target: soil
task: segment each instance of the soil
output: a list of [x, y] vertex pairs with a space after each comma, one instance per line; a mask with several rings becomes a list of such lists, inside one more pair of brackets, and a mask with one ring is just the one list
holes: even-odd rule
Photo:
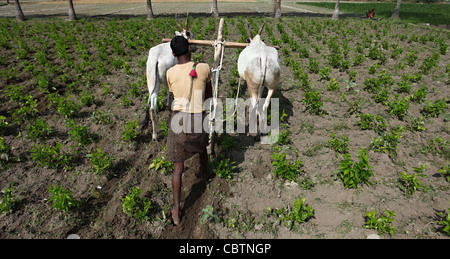
[[[17, 71], [17, 77], [0, 76], [0, 113], [9, 124], [2, 136], [20, 162], [10, 162], [0, 173], [0, 189], [5, 190], [14, 181], [13, 195], [18, 201], [12, 210], [0, 216], [0, 238], [65, 238], [70, 234], [76, 234], [83, 238], [222, 238], [364, 238], [378, 231], [365, 228], [365, 213], [374, 210], [380, 214], [387, 210], [395, 212], [395, 238], [449, 238], [439, 231], [438, 212], [446, 212], [450, 201], [449, 183], [437, 171], [450, 163], [449, 145], [450, 125], [447, 109], [436, 118], [424, 117], [426, 132], [413, 132], [407, 129], [412, 117], [419, 118], [425, 103], [411, 103], [406, 121], [389, 114], [387, 106], [375, 102], [372, 94], [363, 89], [366, 78], [376, 78], [384, 69], [395, 81], [389, 97], [409, 95], [395, 91], [403, 75], [420, 73], [420, 66], [438, 47], [433, 41], [408, 41], [412, 33], [418, 36], [434, 35], [443, 39], [450, 46], [448, 31], [384, 21], [371, 21], [355, 18], [341, 19], [338, 23], [317, 14], [290, 15], [279, 20], [268, 19], [268, 12], [248, 17], [257, 27], [265, 20], [277, 39], [282, 39], [276, 24], [282, 24], [290, 36], [307, 49], [310, 57], [319, 61], [321, 68], [328, 66], [329, 40], [344, 30], [351, 34], [353, 29], [360, 28], [348, 42], [350, 61], [355, 59], [357, 43], [365, 36], [369, 36], [380, 45], [385, 41], [396, 44], [404, 50], [397, 59], [390, 58], [392, 47], [381, 51], [389, 58], [371, 75], [368, 68], [379, 61], [367, 58], [359, 65], [351, 68], [357, 72], [355, 85], [348, 81], [348, 72], [333, 68], [330, 75], [340, 83], [339, 91], [328, 91], [329, 80], [319, 80], [319, 74], [308, 72], [309, 59], [294, 51], [287, 55], [279, 51], [282, 76], [276, 96], [280, 101], [280, 109], [286, 112], [281, 131], [289, 129], [291, 142], [280, 147], [290, 161], [294, 161], [296, 149], [303, 164], [301, 177], [314, 183], [309, 189], [296, 182], [288, 182], [275, 177], [272, 154], [276, 152], [275, 145], [263, 145], [251, 134], [228, 133], [235, 145], [228, 149], [224, 148], [225, 134], [217, 134], [217, 152], [235, 162], [232, 179], [228, 181], [211, 172], [211, 177], [205, 183], [198, 178], [199, 168], [197, 155], [186, 161], [182, 192], [182, 221], [177, 227], [172, 224], [169, 213], [172, 206], [171, 175], [148, 169], [153, 160], [164, 155], [165, 138], [160, 129], [158, 142], [151, 141], [151, 130], [140, 132], [136, 140], [128, 143], [121, 138], [127, 121], [142, 121], [146, 104], [145, 63], [149, 48], [134, 47], [126, 41], [125, 30], [133, 31], [136, 42], [147, 34], [152, 35], [150, 46], [160, 44], [159, 39], [170, 36], [174, 25], [171, 18], [163, 17], [158, 21], [146, 21], [145, 17], [121, 16], [87, 18], [73, 23], [57, 18], [41, 18], [16, 25], [13, 19], [0, 21], [15, 37], [9, 37], [9, 47], [0, 47], [1, 56], [7, 57], [0, 65], [0, 71]], [[52, 80], [56, 88], [52, 92], [78, 102], [82, 91], [70, 91], [69, 83], [79, 80], [78, 90], [90, 91], [95, 98], [94, 105], [81, 107], [72, 117], [77, 125], [87, 126], [94, 141], [86, 145], [79, 144], [71, 138], [65, 119], [50, 102], [48, 95], [37, 88], [37, 78], [33, 73], [48, 72], [49, 68], [39, 64], [35, 55], [43, 45], [33, 37], [38, 35], [39, 27], [45, 27], [40, 38], [47, 42], [46, 56], [55, 69]], [[57, 53], [52, 28], [60, 35], [69, 30], [87, 49], [95, 63], [100, 61], [94, 40], [114, 36], [126, 54], [116, 54], [111, 45], [107, 46], [108, 59], [104, 62], [109, 74], [95, 75], [96, 65], [89, 65], [83, 69], [69, 68]], [[349, 153], [355, 162], [359, 148], [367, 148], [374, 177], [369, 185], [362, 185], [355, 189], [346, 189], [338, 176], [339, 163], [344, 157], [327, 145], [333, 134], [349, 137]], [[372, 130], [360, 130], [358, 114], [348, 114], [350, 103], [361, 102], [361, 112], [379, 115], [385, 119], [388, 130], [399, 125], [405, 127], [395, 155], [377, 152], [369, 147], [378, 134]], [[437, 67], [419, 81], [412, 83], [412, 94], [424, 85], [428, 87], [427, 99], [432, 102], [450, 96], [448, 71], [449, 55], [440, 55]], [[42, 167], [32, 156], [31, 147], [41, 144], [50, 145], [56, 142], [63, 143], [62, 151], [73, 156], [70, 169]], [[303, 103], [305, 90], [300, 87], [300, 81], [287, 61], [289, 56], [298, 60], [313, 86], [320, 91], [326, 113], [322, 116], [311, 114]], [[149, 220], [143, 221], [122, 212], [122, 199], [135, 185], [143, 190], [142, 195], [152, 201]], [[39, 113], [20, 124], [11, 115], [22, 106], [7, 95], [9, 85], [20, 86], [36, 99]], [[293, 206], [296, 197], [305, 197], [305, 202], [313, 207], [315, 216], [302, 224], [288, 225], [273, 214], [275, 210]], [[234, 97], [229, 91], [236, 86], [235, 71], [239, 50], [226, 49], [219, 87], [219, 98]], [[53, 185], [70, 189], [73, 196], [83, 200], [82, 205], [65, 213], [52, 208], [48, 188]], [[419, 177], [424, 187], [411, 196], [406, 196], [399, 186], [400, 172], [414, 173], [412, 168], [427, 163], [424, 177]], [[94, 174], [92, 165], [86, 155], [98, 149], [115, 158], [112, 168], [103, 174]], [[38, 118], [47, 122], [54, 132], [47, 138], [35, 140], [28, 138], [28, 128]], [[240, 36], [237, 24], [244, 19], [233, 13], [226, 17], [226, 41], [239, 41]], [[203, 14], [192, 15], [191, 29], [199, 36], [210, 20]], [[27, 58], [16, 58], [15, 43], [20, 36], [30, 46], [30, 52]], [[67, 52], [78, 66], [83, 64], [75, 42], [69, 41]], [[192, 56], [211, 64], [213, 49], [204, 47]], [[113, 119], [112, 123], [96, 124], [93, 113], [104, 111]], [[416, 66], [401, 66], [411, 51], [417, 52]], [[124, 59], [132, 72], [127, 74], [122, 66], [113, 67], [113, 59]], [[165, 107], [158, 112], [159, 119], [168, 123], [169, 111]], [[205, 35], [205, 39], [215, 39], [218, 23], [215, 19], [215, 27]], [[131, 84], [139, 85], [139, 96], [129, 94]], [[300, 37], [292, 31], [297, 26], [304, 26], [304, 36]], [[209, 204], [215, 216], [202, 220]], [[443, 140], [442, 145], [427, 149], [436, 138]], [[245, 83], [241, 84], [243, 96], [247, 96]], [[380, 238], [392, 238], [388, 233], [382, 233]], [[125, 96], [131, 101], [131, 105], [124, 105]], [[281, 42], [281, 48], [290, 48], [288, 44]], [[115, 31], [108, 30], [116, 24], [119, 29]], [[309, 26], [321, 32], [307, 31]], [[262, 37], [269, 42], [266, 30]], [[401, 40], [399, 35], [406, 35], [407, 39]], [[143, 29], [134, 31], [133, 25]], [[316, 43], [319, 53], [313, 48]], [[367, 54], [369, 47], [362, 50]]]

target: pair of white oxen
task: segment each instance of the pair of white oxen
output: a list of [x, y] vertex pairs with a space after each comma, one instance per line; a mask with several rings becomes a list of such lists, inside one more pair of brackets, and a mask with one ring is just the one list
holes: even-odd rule
[[[262, 25], [257, 35], [253, 36], [249, 25], [247, 21], [247, 29], [250, 43], [240, 54], [238, 60], [238, 70], [240, 77], [246, 81], [251, 100], [252, 107], [256, 107], [259, 112], [259, 100], [263, 92], [264, 86], [268, 88], [268, 93], [262, 108], [262, 114], [266, 114], [272, 96], [278, 85], [281, 71], [279, 61], [277, 50], [273, 47], [267, 46], [261, 39], [260, 35], [264, 26]], [[152, 121], [152, 137], [153, 141], [157, 141], [157, 132], [156, 128], [157, 120], [157, 101], [160, 88], [162, 83], [167, 88], [166, 74], [167, 70], [178, 63], [177, 59], [172, 55], [172, 51], [170, 47], [170, 41], [153, 47], [150, 49], [146, 67], [147, 82], [149, 94], [148, 105], [146, 111], [146, 117], [142, 125], [142, 130], [147, 128], [150, 116]], [[180, 31], [175, 32], [177, 36], [182, 36], [188, 39], [193, 39], [193, 35], [188, 28], [188, 19], [186, 19], [185, 29], [177, 22]], [[170, 108], [173, 96], [167, 91], [169, 95], [167, 104]], [[196, 52], [196, 45], [191, 45], [191, 52]]]

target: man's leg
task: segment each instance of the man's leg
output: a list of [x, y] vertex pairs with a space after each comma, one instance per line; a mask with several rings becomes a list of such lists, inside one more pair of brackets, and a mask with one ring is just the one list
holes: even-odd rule
[[175, 225], [179, 224], [181, 220], [180, 199], [181, 193], [182, 179], [182, 175], [184, 168], [184, 163], [182, 162], [180, 163], [174, 163], [174, 168], [172, 181], [173, 195], [173, 199], [174, 205], [172, 211], [172, 217]]

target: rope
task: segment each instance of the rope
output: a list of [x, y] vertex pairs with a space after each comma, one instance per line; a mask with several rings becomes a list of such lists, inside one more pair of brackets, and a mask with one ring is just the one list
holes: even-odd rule
[[217, 105], [218, 91], [219, 78], [220, 70], [222, 69], [222, 65], [225, 46], [225, 41], [219, 42], [216, 40], [212, 46], [214, 47], [216, 53], [217, 45], [218, 44], [222, 44], [222, 47], [220, 59], [220, 63], [217, 68], [213, 69], [212, 70], [214, 78], [213, 101], [210, 105], [210, 111], [214, 111], [209, 113], [209, 117], [210, 115], [210, 136], [209, 143], [211, 143], [211, 136], [214, 129], [214, 123], [216, 118], [216, 114], [217, 110], [216, 109]]

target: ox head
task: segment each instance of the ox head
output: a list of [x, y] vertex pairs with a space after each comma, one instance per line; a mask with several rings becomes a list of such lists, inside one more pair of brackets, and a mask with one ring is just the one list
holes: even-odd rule
[[261, 34], [263, 29], [265, 25], [265, 20], [264, 22], [262, 26], [261, 26], [257, 35], [255, 36], [254, 37], [250, 26], [247, 19], [246, 18], [247, 32], [249, 37], [248, 41], [251, 45], [252, 42], [262, 42], [261, 38]]
[[[175, 14], [175, 18], [176, 22], [177, 25], [180, 30], [175, 32], [176, 36], [182, 36], [188, 40], [193, 39], [193, 35], [190, 31], [188, 27], [188, 12], [187, 14], [185, 24], [185, 28], [182, 27], [179, 23], [177, 18], [177, 14]], [[195, 52], [197, 49], [196, 45], [190, 45], [190, 48], [191, 52]]]

